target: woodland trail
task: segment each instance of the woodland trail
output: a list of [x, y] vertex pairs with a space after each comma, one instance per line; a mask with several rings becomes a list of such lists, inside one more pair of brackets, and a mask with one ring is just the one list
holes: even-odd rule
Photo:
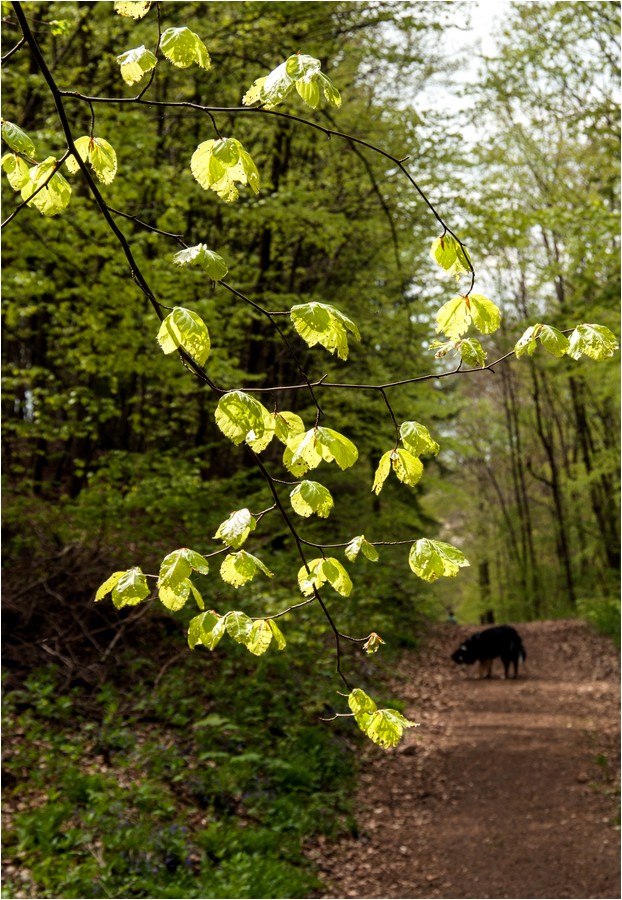
[[448, 625], [438, 627], [421, 653], [404, 656], [393, 686], [396, 695], [406, 698], [405, 714], [421, 726], [407, 732], [401, 746], [388, 752], [370, 746], [363, 761], [356, 807], [360, 836], [314, 847], [311, 851], [329, 888], [326, 898], [620, 898], [619, 764], [620, 675], [618, 654], [610, 641], [592, 633], [583, 621], [562, 620], [518, 625], [529, 659], [518, 680], [503, 681], [500, 661], [495, 661], [492, 680], [478, 680], [477, 665], [461, 670], [448, 657], [472, 628]]

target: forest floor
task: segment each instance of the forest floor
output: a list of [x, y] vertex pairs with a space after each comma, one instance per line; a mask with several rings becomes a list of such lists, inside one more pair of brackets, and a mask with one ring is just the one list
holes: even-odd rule
[[356, 807], [360, 835], [332, 844], [320, 842], [309, 850], [329, 888], [325, 898], [620, 898], [619, 758], [620, 740], [620, 675], [618, 654], [610, 640], [593, 633], [583, 621], [561, 620], [518, 625], [528, 655], [518, 680], [503, 680], [500, 660], [495, 661], [492, 680], [479, 680], [477, 665], [463, 669], [450, 662], [449, 655], [473, 629], [449, 624], [437, 627], [421, 652], [403, 656], [391, 688], [406, 701], [405, 714], [420, 725], [407, 731], [399, 748], [386, 752], [370, 745], [363, 761]]

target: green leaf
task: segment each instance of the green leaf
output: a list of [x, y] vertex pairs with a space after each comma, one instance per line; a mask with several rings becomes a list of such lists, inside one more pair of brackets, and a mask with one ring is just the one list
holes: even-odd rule
[[322, 426], [318, 426], [302, 434], [296, 435], [288, 441], [283, 458], [284, 465], [298, 478], [309, 470], [316, 468], [322, 460], [329, 462], [335, 461], [340, 469], [344, 470], [354, 464], [359, 456], [355, 445], [348, 438], [333, 430]]
[[95, 602], [102, 600], [116, 585], [120, 579], [125, 573], [124, 571], [115, 571], [98, 589], [95, 596]]
[[157, 337], [159, 343], [164, 353], [168, 354], [182, 348], [202, 367], [209, 355], [211, 347], [209, 333], [205, 323], [198, 314], [182, 307], [175, 307], [172, 312], [168, 314], [161, 324]]
[[266, 449], [274, 436], [275, 430], [275, 417], [262, 406], [263, 433], [257, 437], [246, 441], [254, 452], [259, 453]]
[[348, 695], [348, 705], [354, 714], [355, 720], [363, 732], [374, 742], [385, 749], [397, 745], [402, 736], [404, 728], [413, 727], [417, 724], [409, 720], [396, 710], [388, 709], [378, 709], [374, 701], [362, 689], [355, 689]]
[[463, 363], [474, 368], [482, 367], [485, 365], [486, 353], [477, 339], [471, 338], [466, 338], [458, 342], [457, 346]]
[[290, 57], [267, 75], [257, 79], [243, 97], [243, 104], [248, 105], [259, 102], [267, 109], [271, 109], [281, 103], [295, 87], [302, 100], [312, 108], [316, 108], [320, 99], [320, 86], [327, 101], [338, 107], [341, 105], [341, 99], [338, 91], [330, 79], [322, 73], [320, 60], [304, 54], [297, 54]]
[[253, 623], [251, 619], [244, 613], [239, 611], [233, 611], [226, 614], [226, 628], [227, 632], [236, 642], [246, 644], [248, 642]]
[[240, 550], [235, 553], [229, 554], [224, 559], [220, 569], [220, 575], [225, 582], [237, 588], [252, 580], [255, 576], [258, 570], [268, 577], [273, 577], [273, 573], [267, 568], [263, 562], [256, 557], [243, 550]]
[[419, 423], [412, 421], [403, 422], [399, 429], [400, 437], [405, 448], [411, 453], [416, 456], [423, 454], [431, 454], [436, 455], [439, 450], [439, 446], [437, 442], [433, 440], [427, 428]]
[[269, 414], [261, 403], [242, 391], [230, 391], [220, 399], [215, 414], [216, 423], [220, 429], [234, 444], [238, 445], [244, 441], [250, 443], [261, 438], [266, 431]]
[[3, 119], [1, 125], [1, 134], [2, 138], [12, 150], [30, 157], [35, 158], [36, 150], [34, 143], [28, 134], [15, 124]]
[[570, 337], [567, 354], [577, 361], [583, 355], [598, 361], [610, 358], [618, 348], [618, 342], [612, 331], [605, 326], [594, 324], [583, 324], [576, 327]]
[[[378, 495], [382, 489], [391, 467], [399, 480], [410, 486], [416, 486], [423, 473], [423, 465], [417, 456], [404, 449], [398, 448], [387, 452], [381, 457], [375, 476], [372, 491]], [[405, 423], [409, 425], [418, 423]]]
[[257, 522], [248, 509], [244, 508], [230, 514], [227, 520], [220, 525], [214, 537], [222, 540], [224, 544], [236, 550], [239, 549], [246, 540], [251, 532], [255, 530]]
[[377, 467], [372, 488], [372, 491], [378, 495], [382, 489], [382, 488], [391, 469], [391, 457], [392, 451], [387, 451], [381, 458]]
[[366, 642], [363, 646], [363, 650], [370, 655], [377, 652], [379, 649], [381, 644], [385, 643], [383, 639], [376, 633], [372, 632]]
[[146, 598], [150, 592], [146, 577], [140, 568], [136, 567], [125, 571], [117, 581], [112, 591], [112, 601], [116, 608], [119, 609], [125, 606], [131, 606], [136, 605]]
[[197, 571], [201, 574], [208, 574], [209, 570], [209, 564], [206, 558], [195, 551], [188, 548], [181, 548], [168, 554], [162, 561], [160, 568], [158, 583], [167, 583], [171, 584], [180, 582], [189, 576], [192, 571]]
[[151, 5], [151, 0], [139, 0], [139, 2], [132, 2], [132, 0], [115, 0], [114, 5], [114, 11], [121, 16], [130, 17], [136, 20], [143, 18], [149, 10]]
[[189, 597], [191, 588], [191, 581], [186, 577], [185, 579], [173, 582], [159, 583], [158, 589], [159, 599], [165, 607], [172, 611], [178, 611], [184, 607]]
[[499, 328], [501, 319], [501, 310], [491, 301], [482, 295], [476, 294], [470, 294], [467, 300], [467, 304], [470, 305], [471, 318], [474, 325], [481, 334], [490, 334], [494, 332]]
[[[56, 171], [58, 161], [53, 157], [49, 157], [41, 163], [31, 168], [29, 172], [29, 181], [25, 183], [21, 190], [22, 200], [30, 201], [28, 205], [36, 207], [43, 215], [51, 217], [60, 213], [69, 205], [71, 197], [71, 187], [64, 177]], [[35, 194], [42, 184], [46, 185]]]
[[409, 565], [412, 571], [425, 581], [432, 582], [443, 576], [453, 577], [457, 575], [459, 568], [470, 565], [461, 551], [449, 543], [423, 538], [412, 545], [409, 555]]
[[544, 348], [556, 358], [560, 358], [565, 355], [569, 347], [569, 339], [561, 332], [552, 326], [546, 325], [542, 325], [539, 335], [540, 342]]
[[240, 195], [235, 183], [248, 184], [256, 194], [259, 190], [259, 174], [255, 164], [250, 156], [239, 141], [229, 138], [222, 138], [218, 140], [209, 140], [199, 144], [191, 159], [191, 172], [203, 189], [210, 189], [227, 202], [233, 202]]
[[320, 517], [327, 518], [334, 505], [333, 499], [328, 489], [318, 482], [304, 480], [290, 492], [290, 498], [291, 504], [295, 512], [302, 516], [308, 517], [314, 513]]
[[481, 295], [474, 294], [467, 296], [458, 295], [443, 305], [437, 314], [436, 319], [437, 324], [436, 331], [444, 333], [450, 339], [457, 340], [467, 331], [471, 323], [482, 333], [489, 334], [495, 331], [499, 327], [501, 315], [499, 308], [491, 301]]
[[349, 350], [347, 334], [351, 333], [358, 342], [361, 336], [356, 325], [346, 316], [333, 306], [314, 301], [309, 303], [293, 306], [290, 312], [292, 322], [296, 330], [310, 347], [320, 344], [332, 353], [336, 352], [339, 358], [345, 360], [348, 356]]
[[189, 580], [190, 589], [197, 605], [200, 610], [204, 610], [205, 606], [202, 596], [198, 590], [193, 583]]
[[349, 596], [352, 590], [352, 582], [345, 568], [337, 559], [321, 557], [308, 562], [308, 567], [302, 566], [298, 573], [298, 582], [300, 589], [304, 596], [311, 596], [315, 589], [320, 589], [325, 583], [329, 583], [338, 593], [345, 597]]
[[253, 622], [246, 643], [247, 649], [253, 654], [259, 656], [264, 654], [268, 648], [273, 638], [273, 632], [268, 621], [260, 619]]
[[271, 618], [268, 622], [273, 634], [276, 643], [279, 650], [283, 650], [286, 645], [286, 640], [282, 632], [274, 621]]
[[[102, 183], [109, 184], [113, 181], [117, 171], [117, 159], [115, 150], [108, 142], [101, 138], [92, 138], [88, 136], [82, 136], [74, 141], [76, 151], [82, 160], [89, 163]], [[80, 169], [75, 157], [69, 157], [66, 163], [66, 167], [71, 174], [75, 174]]]
[[391, 465], [396, 475], [400, 481], [410, 486], [415, 486], [420, 479], [423, 473], [423, 465], [419, 459], [407, 450], [398, 448], [391, 452]]
[[447, 233], [435, 239], [431, 247], [430, 254], [433, 260], [453, 277], [459, 278], [461, 274], [469, 272], [470, 268], [467, 252], [451, 234]]
[[7, 153], [2, 158], [1, 163], [2, 167], [6, 174], [10, 185], [15, 190], [21, 190], [30, 180], [30, 167], [25, 161], [15, 154], [11, 153]]
[[157, 63], [157, 59], [154, 54], [143, 45], [139, 47], [132, 49], [118, 56], [116, 60], [119, 65], [122, 78], [129, 85], [139, 82], [145, 74], [154, 68]]
[[514, 351], [517, 358], [521, 357], [526, 353], [530, 356], [532, 356], [536, 349], [536, 341], [541, 325], [537, 324], [528, 328], [514, 346]]
[[176, 254], [173, 258], [173, 262], [179, 266], [192, 265], [199, 266], [204, 269], [213, 281], [220, 281], [227, 275], [228, 269], [224, 259], [218, 254], [211, 250], [203, 243], [185, 249]]
[[350, 542], [344, 551], [347, 558], [353, 563], [361, 552], [370, 561], [375, 562], [379, 560], [379, 555], [374, 545], [365, 539], [364, 535], [359, 535]]
[[199, 614], [190, 620], [188, 630], [188, 644], [191, 649], [200, 644], [208, 646], [211, 640], [210, 636], [214, 628], [219, 622], [223, 623], [222, 633], [224, 633], [224, 620], [213, 611], [210, 611]]
[[161, 34], [160, 47], [165, 57], [177, 67], [186, 68], [195, 63], [207, 71], [211, 66], [210, 56], [204, 43], [196, 34], [186, 27], [182, 26], [177, 28], [168, 28]]
[[275, 414], [275, 434], [278, 440], [287, 445], [288, 441], [293, 437], [304, 432], [304, 423], [300, 416], [292, 412], [286, 411], [280, 411]]

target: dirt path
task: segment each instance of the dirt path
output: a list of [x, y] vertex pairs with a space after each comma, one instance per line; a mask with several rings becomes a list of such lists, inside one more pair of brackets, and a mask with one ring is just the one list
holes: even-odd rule
[[358, 804], [359, 838], [313, 849], [332, 898], [620, 898], [620, 830], [614, 825], [618, 806], [620, 679], [618, 657], [611, 644], [575, 620], [518, 625], [528, 654], [524, 677], [504, 682], [498, 660], [491, 681], [477, 679], [477, 666], [461, 670], [447, 656], [471, 630], [449, 625], [439, 628], [419, 658], [405, 657], [394, 693], [407, 699], [406, 715], [420, 723], [396, 750], [387, 753], [371, 746], [363, 766]]

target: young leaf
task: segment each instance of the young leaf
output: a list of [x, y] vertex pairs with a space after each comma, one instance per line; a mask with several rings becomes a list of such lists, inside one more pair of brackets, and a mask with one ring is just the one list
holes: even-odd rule
[[377, 467], [372, 488], [372, 491], [378, 495], [382, 489], [382, 488], [391, 469], [391, 455], [393, 451], [387, 451], [381, 458]]
[[536, 341], [541, 325], [537, 324], [528, 328], [514, 346], [514, 351], [517, 358], [521, 357], [526, 353], [530, 356], [532, 356], [536, 349]]
[[209, 355], [211, 347], [209, 333], [206, 325], [199, 315], [182, 307], [175, 307], [172, 312], [168, 314], [161, 324], [157, 337], [158, 341], [165, 355], [182, 348], [202, 367]]
[[[89, 163], [102, 183], [109, 184], [113, 182], [117, 169], [117, 159], [115, 150], [108, 142], [101, 138], [92, 138], [87, 135], [74, 140], [75, 148], [82, 160]], [[75, 174], [80, 169], [75, 157], [69, 157], [66, 163], [66, 167], [71, 174]]]
[[352, 590], [352, 582], [347, 572], [343, 566], [337, 559], [320, 557], [308, 563], [308, 567], [302, 566], [298, 573], [298, 582], [300, 589], [304, 596], [311, 596], [315, 589], [319, 589], [327, 582], [340, 594], [345, 597], [349, 596]]
[[20, 190], [30, 181], [30, 168], [25, 161], [15, 154], [11, 153], [7, 153], [2, 158], [1, 163], [2, 167], [6, 174], [10, 185], [15, 191]]
[[569, 339], [561, 332], [552, 326], [546, 325], [542, 325], [539, 335], [540, 343], [547, 351], [557, 358], [561, 358], [568, 351], [569, 345]]
[[385, 749], [398, 744], [402, 736], [404, 728], [418, 725], [407, 719], [398, 711], [390, 709], [378, 709], [374, 701], [362, 689], [355, 689], [348, 695], [348, 705], [354, 714], [355, 720], [363, 732], [373, 741]]
[[470, 271], [468, 256], [464, 249], [456, 239], [450, 233], [446, 233], [435, 239], [431, 247], [430, 254], [433, 260], [453, 277], [459, 278], [461, 274], [465, 273]]
[[326, 427], [318, 426], [315, 430], [316, 445], [321, 456], [324, 461], [329, 462], [335, 461], [337, 465], [342, 471], [352, 466], [358, 458], [358, 451], [353, 442], [338, 432]]
[[405, 448], [411, 453], [416, 456], [423, 454], [437, 454], [439, 450], [439, 446], [437, 442], [433, 440], [427, 428], [419, 423], [412, 421], [403, 422], [399, 429], [400, 437]]
[[248, 443], [255, 441], [262, 437], [265, 433], [268, 413], [261, 403], [242, 391], [231, 391], [224, 395], [219, 401], [215, 414], [216, 423], [220, 429], [234, 444], [238, 445], [244, 441]]
[[259, 453], [266, 449], [270, 443], [275, 433], [275, 417], [262, 406], [263, 433], [256, 437], [247, 440], [248, 445], [255, 453]]
[[228, 269], [224, 259], [218, 254], [211, 250], [209, 250], [205, 244], [199, 243], [198, 245], [182, 250], [173, 257], [173, 262], [180, 266], [191, 265], [195, 265], [199, 266], [205, 270], [212, 281], [220, 281], [227, 275]]
[[190, 576], [193, 570], [203, 574], [209, 574], [209, 563], [202, 555], [188, 548], [182, 548], [169, 553], [162, 561], [159, 572], [158, 585], [165, 584], [172, 585], [180, 583]]
[[597, 361], [603, 360], [613, 356], [614, 352], [618, 349], [618, 343], [616, 337], [608, 327], [595, 324], [583, 324], [576, 327], [570, 337], [567, 354], [577, 361], [583, 354]]
[[239, 611], [231, 611], [225, 616], [226, 620], [226, 628], [227, 632], [236, 642], [246, 644], [248, 640], [253, 623], [251, 619], [244, 613]]
[[494, 332], [499, 328], [501, 317], [501, 310], [491, 301], [482, 295], [476, 294], [470, 294], [467, 300], [467, 304], [470, 308], [471, 317], [473, 324], [481, 334], [490, 334]]
[[246, 540], [251, 532], [255, 530], [257, 522], [248, 509], [244, 508], [231, 513], [225, 522], [221, 523], [214, 537], [222, 540], [224, 544], [236, 550], [240, 548]]
[[158, 591], [159, 599], [165, 607], [172, 611], [177, 611], [183, 608], [190, 594], [191, 586], [190, 579], [186, 578], [179, 581], [163, 583], [158, 582]]
[[[29, 172], [29, 180], [22, 186], [21, 195], [23, 200], [28, 200], [32, 197], [28, 205], [34, 205], [43, 215], [51, 217], [60, 213], [68, 206], [71, 198], [71, 187], [64, 177], [59, 172], [55, 171], [57, 167], [57, 160], [53, 157], [49, 157], [41, 163], [31, 168]], [[40, 191], [41, 185], [45, 185]]]
[[453, 577], [457, 575], [459, 568], [470, 565], [461, 551], [448, 543], [422, 538], [412, 545], [409, 555], [409, 565], [412, 571], [425, 581], [432, 582], [442, 576]]
[[151, 4], [151, 0], [126, 0], [115, 0], [114, 5], [114, 11], [121, 16], [130, 17], [136, 20], [143, 18], [149, 10]]
[[248, 184], [257, 195], [259, 188], [259, 173], [251, 157], [238, 140], [229, 138], [222, 138], [218, 140], [212, 139], [199, 144], [191, 159], [191, 172], [203, 189], [210, 189], [227, 202], [233, 202], [240, 195], [235, 183]]
[[139, 47], [132, 49], [118, 56], [116, 60], [120, 67], [121, 75], [126, 84], [131, 85], [141, 80], [145, 74], [154, 68], [157, 63], [157, 59], [154, 54], [143, 45]]
[[[188, 642], [190, 649], [194, 649], [195, 645], [201, 644], [208, 646], [213, 628], [220, 622], [225, 622], [213, 611], [209, 611], [201, 613], [190, 620], [188, 630]], [[222, 630], [224, 634], [224, 626]]]
[[320, 60], [304, 54], [297, 54], [290, 57], [267, 75], [256, 79], [243, 98], [243, 104], [248, 105], [259, 102], [267, 109], [271, 109], [281, 103], [295, 87], [302, 100], [312, 108], [316, 108], [320, 99], [320, 86], [327, 101], [339, 108], [341, 99], [338, 91], [330, 79], [322, 73]]
[[495, 331], [499, 327], [501, 315], [499, 308], [491, 301], [481, 295], [475, 294], [467, 296], [458, 295], [443, 305], [437, 314], [436, 319], [437, 324], [436, 331], [443, 333], [452, 340], [458, 340], [468, 329], [471, 321], [480, 333], [489, 334]]
[[349, 543], [344, 552], [348, 560], [354, 563], [360, 552], [370, 561], [375, 562], [379, 560], [379, 555], [374, 545], [366, 540], [364, 535], [359, 535]]
[[283, 457], [284, 465], [297, 477], [304, 475], [307, 471], [316, 468], [322, 460], [329, 462], [335, 461], [340, 469], [344, 470], [354, 464], [359, 456], [355, 445], [348, 438], [333, 430], [322, 426], [318, 426], [302, 434], [297, 434], [288, 441]]
[[278, 649], [283, 650], [286, 645], [286, 640], [282, 632], [272, 618], [268, 622], [271, 629]]
[[304, 517], [308, 517], [315, 513], [320, 517], [327, 518], [334, 504], [334, 502], [329, 490], [319, 483], [312, 481], [304, 480], [290, 492], [290, 501], [295, 512]]
[[417, 456], [404, 449], [398, 448], [387, 452], [381, 457], [375, 476], [372, 491], [378, 495], [382, 489], [391, 467], [399, 480], [410, 486], [416, 486], [423, 473], [423, 465]]
[[193, 583], [189, 580], [190, 589], [197, 605], [200, 610], [204, 610], [205, 606], [202, 596], [198, 590]]
[[367, 641], [363, 646], [363, 650], [370, 655], [378, 651], [381, 644], [385, 643], [383, 639], [376, 633], [372, 632], [369, 637]]
[[13, 151], [23, 154], [34, 159], [36, 153], [36, 149], [34, 143], [28, 134], [15, 124], [3, 119], [1, 125], [1, 134], [2, 138]]
[[243, 550], [240, 550], [226, 556], [221, 565], [220, 572], [223, 581], [237, 588], [252, 580], [259, 570], [268, 577], [273, 577], [273, 573], [265, 566], [263, 562], [256, 557]]
[[486, 353], [477, 339], [471, 338], [464, 338], [457, 345], [463, 363], [474, 368], [482, 367], [485, 365]]
[[196, 34], [186, 27], [182, 26], [177, 28], [168, 28], [161, 34], [160, 47], [165, 57], [177, 67], [186, 68], [196, 62], [201, 68], [208, 70], [211, 66], [210, 56], [204, 43]]
[[287, 445], [288, 441], [293, 437], [304, 432], [304, 424], [300, 416], [292, 412], [286, 411], [280, 411], [275, 414], [275, 435], [283, 444]]
[[290, 316], [295, 329], [310, 347], [320, 344], [332, 353], [337, 352], [338, 357], [343, 360], [347, 359], [349, 351], [347, 336], [349, 331], [357, 341], [360, 341], [360, 334], [356, 325], [346, 316], [336, 308], [330, 305], [314, 301], [306, 304], [295, 305], [290, 312]]
[[128, 605], [132, 606], [136, 605], [146, 598], [150, 592], [147, 582], [146, 577], [140, 568], [136, 567], [124, 572], [118, 580], [112, 590], [112, 599], [114, 606], [118, 609]]
[[122, 571], [116, 571], [107, 579], [101, 584], [96, 593], [95, 598], [95, 602], [102, 600], [116, 585], [121, 577], [126, 572]]
[[259, 656], [264, 654], [268, 648], [273, 638], [273, 632], [268, 621], [259, 619], [253, 622], [246, 643], [247, 649], [253, 654]]

